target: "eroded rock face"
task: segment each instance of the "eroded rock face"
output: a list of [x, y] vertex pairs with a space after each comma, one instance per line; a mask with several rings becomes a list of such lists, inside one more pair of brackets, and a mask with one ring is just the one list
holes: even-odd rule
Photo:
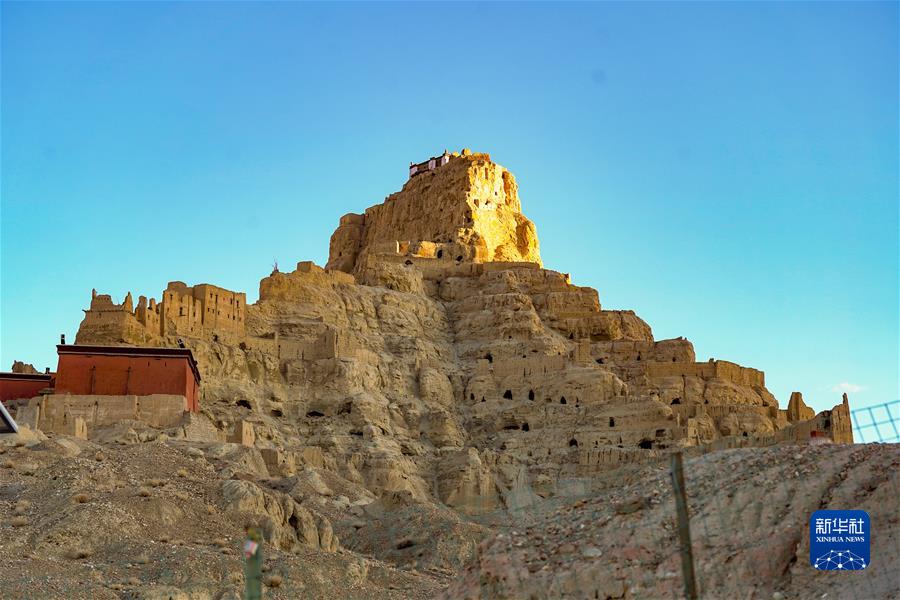
[[262, 526], [268, 540], [283, 550], [293, 550], [297, 544], [333, 553], [338, 547], [338, 541], [327, 518], [313, 514], [286, 494], [273, 491], [265, 491], [251, 481], [235, 480], [226, 480], [222, 486], [222, 494], [228, 510], [245, 516], [251, 520], [256, 520], [258, 525]]
[[[618, 466], [655, 461], [674, 448], [750, 446], [776, 435], [779, 441], [801, 440], [824, 428], [849, 436], [847, 404], [814, 421], [798, 395], [784, 411], [765, 387], [763, 372], [724, 361], [698, 362], [688, 339], [655, 340], [650, 326], [631, 311], [603, 310], [596, 289], [572, 284], [569, 275], [541, 267], [534, 227], [521, 213], [514, 176], [482, 154], [453, 156], [447, 164], [412, 178], [401, 191], [361, 215], [346, 215], [332, 237], [328, 269], [302, 261], [293, 272], [274, 272], [260, 281], [258, 303], [246, 307], [245, 335], [202, 328], [179, 335], [197, 358], [203, 378], [201, 406], [218, 432], [204, 432], [205, 439], [224, 438], [240, 423], [252, 424], [255, 448], [231, 452], [222, 491], [232, 512], [262, 517], [279, 548], [334, 548], [325, 517], [357, 548], [373, 548], [366, 527], [384, 532], [392, 520], [427, 514], [479, 516], [501, 509], [519, 509], [559, 495]], [[147, 343], [124, 328], [91, 329], [93, 343]], [[470, 558], [475, 546], [469, 542], [437, 553], [450, 564]], [[409, 547], [390, 549], [400, 562], [413, 561], [411, 549], [426, 545], [413, 540]], [[260, 487], [271, 478], [283, 478], [283, 493]], [[338, 509], [327, 509], [333, 495], [346, 497]], [[176, 338], [163, 336], [153, 343], [175, 346]]]
[[40, 372], [31, 364], [16, 360], [12, 363], [11, 371], [12, 373], [25, 374], [37, 374]]
[[390, 196], [382, 204], [371, 207], [362, 215], [350, 214], [344, 216], [332, 237], [327, 268], [348, 272], [359, 272], [368, 267], [370, 256], [387, 252], [455, 262], [469, 261], [480, 262], [500, 261], [541, 263], [535, 225], [522, 214], [515, 177], [503, 167], [492, 162], [487, 154], [470, 154], [465, 156], [454, 154], [446, 165], [411, 178], [401, 191]]

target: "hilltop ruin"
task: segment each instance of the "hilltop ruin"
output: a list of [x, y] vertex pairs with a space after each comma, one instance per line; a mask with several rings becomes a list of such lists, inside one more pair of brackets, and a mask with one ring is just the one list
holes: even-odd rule
[[[515, 176], [486, 155], [465, 150], [421, 163], [401, 190], [360, 214], [345, 214], [331, 238], [327, 268], [301, 261], [294, 272], [274, 272], [260, 281], [258, 303], [247, 306], [245, 295], [209, 285], [169, 284], [159, 303], [142, 297], [134, 309], [130, 293], [121, 306], [95, 292], [76, 342], [174, 346], [177, 337], [196, 353], [205, 382], [201, 402], [227, 428], [246, 420], [263, 434], [256, 444], [289, 447], [293, 442], [286, 429], [296, 427], [353, 478], [363, 478], [374, 493], [405, 491], [422, 500], [437, 500], [469, 511], [501, 504], [527, 480], [534, 493], [547, 494], [560, 477], [583, 476], [627, 462], [649, 461], [676, 447], [721, 448], [826, 438], [839, 442], [852, 441], [846, 400], [817, 421], [798, 393], [784, 410], [765, 386], [764, 372], [721, 360], [698, 361], [688, 339], [655, 340], [650, 326], [631, 311], [603, 310], [596, 289], [573, 285], [568, 274], [542, 267], [535, 225], [522, 214]], [[434, 471], [455, 473], [435, 490], [427, 483]]]
[[[852, 442], [848, 399], [816, 416], [795, 392], [784, 409], [766, 387], [764, 372], [723, 360], [698, 361], [691, 342], [682, 337], [660, 341], [633, 311], [603, 309], [597, 290], [573, 284], [569, 274], [542, 266], [535, 225], [522, 214], [515, 176], [484, 154], [462, 151], [415, 164], [403, 189], [362, 213], [344, 215], [332, 236], [326, 268], [302, 260], [290, 273], [275, 270], [259, 282], [259, 301], [248, 306], [245, 294], [208, 284], [169, 283], [158, 301], [128, 294], [120, 305], [94, 290], [73, 346], [59, 345], [61, 368], [55, 373], [9, 373], [0, 382], [23, 426], [0, 478], [23, 495], [3, 558], [12, 564], [26, 553], [39, 558], [20, 567], [66, 575], [55, 587], [61, 597], [119, 597], [111, 591], [154, 594], [163, 582], [173, 594], [193, 582], [201, 597], [233, 597], [239, 580], [222, 574], [240, 571], [236, 543], [247, 522], [258, 523], [266, 535], [267, 554], [298, 586], [270, 590], [272, 597], [290, 598], [347, 592], [347, 597], [430, 598], [462, 589], [473, 598], [484, 581], [496, 587], [486, 597], [557, 596], [545, 573], [591, 597], [628, 597], [630, 589], [668, 590], [673, 579], [654, 577], [670, 559], [645, 550], [669, 534], [662, 524], [622, 534], [620, 504], [668, 523], [659, 504], [661, 461], [678, 449], [689, 459], [719, 450], [744, 448], [693, 461], [692, 466], [719, 491], [718, 465], [726, 464], [740, 502], [761, 493], [734, 465], [776, 462], [789, 477], [800, 477], [821, 450], [855, 465], [853, 488], [884, 491], [855, 457], [872, 454], [886, 474], [891, 452], [830, 445]], [[593, 555], [573, 553], [573, 542], [595, 553], [610, 531], [621, 532], [614, 544], [642, 565], [643, 582], [624, 566], [583, 588], [577, 573], [602, 567]], [[476, 550], [478, 543], [501, 530], [540, 550], [517, 558], [532, 577], [507, 576], [506, 533]], [[775, 569], [782, 577], [796, 560], [797, 541], [781, 539]], [[104, 580], [97, 583], [77, 559], [96, 551]], [[790, 491], [797, 512], [821, 503], [817, 495]], [[585, 529], [575, 533], [551, 520], [562, 513]], [[60, 501], [58, 476], [80, 494]], [[828, 484], [844, 466], [829, 463], [819, 483]], [[521, 526], [524, 514], [538, 527], [532, 540]], [[188, 541], [179, 555], [171, 552], [173, 534]], [[31, 597], [42, 579], [21, 587]], [[157, 561], [178, 576], [160, 575]], [[210, 543], [209, 535], [235, 538]], [[740, 557], [756, 565], [756, 554]]]

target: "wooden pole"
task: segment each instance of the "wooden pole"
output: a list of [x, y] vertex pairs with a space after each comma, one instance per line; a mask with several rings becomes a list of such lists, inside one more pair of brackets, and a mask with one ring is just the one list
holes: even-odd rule
[[676, 507], [680, 545], [685, 599], [690, 600], [697, 600], [698, 597], [694, 569], [689, 522], [688, 508], [685, 491], [682, 458], [682, 452], [676, 452], [671, 455], [671, 474]]

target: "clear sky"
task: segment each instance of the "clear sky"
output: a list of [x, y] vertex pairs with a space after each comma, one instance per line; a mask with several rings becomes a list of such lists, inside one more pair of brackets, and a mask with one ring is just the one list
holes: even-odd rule
[[525, 213], [537, 224], [545, 266], [572, 274], [574, 283], [598, 288], [604, 308], [633, 309], [650, 323], [658, 340], [683, 335], [694, 342], [699, 360], [715, 357], [762, 369], [782, 406], [796, 389], [817, 409], [831, 408], [846, 388], [855, 407], [898, 399], [898, 3], [491, 4], [27, 3], [2, 2], [2, 248], [0, 286], [0, 367], [7, 370], [14, 358], [53, 368], [59, 333], [73, 340], [93, 286], [120, 301], [126, 292], [158, 297], [169, 280], [212, 283], [257, 296], [258, 284], [276, 258], [285, 269], [300, 259], [325, 263], [330, 235], [342, 214], [361, 211], [403, 186], [409, 163], [451, 148], [484, 151], [516, 174]]

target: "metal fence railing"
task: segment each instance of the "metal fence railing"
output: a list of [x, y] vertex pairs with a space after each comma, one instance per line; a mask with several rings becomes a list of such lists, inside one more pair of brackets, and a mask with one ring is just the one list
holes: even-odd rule
[[893, 443], [900, 442], [900, 399], [883, 404], [851, 410], [854, 436], [854, 441], [858, 443], [867, 443], [874, 442]]

